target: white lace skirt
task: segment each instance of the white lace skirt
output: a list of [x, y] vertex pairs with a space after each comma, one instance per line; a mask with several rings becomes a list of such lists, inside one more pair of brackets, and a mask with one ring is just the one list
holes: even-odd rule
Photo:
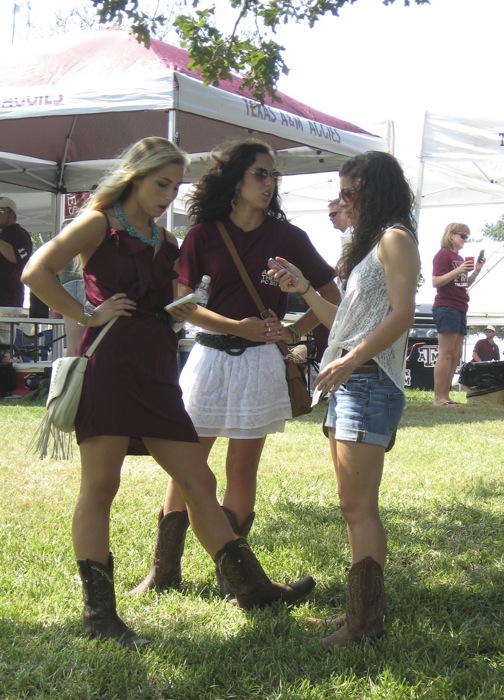
[[224, 352], [195, 343], [181, 372], [180, 381], [185, 405], [198, 434], [203, 437], [222, 437], [248, 439], [259, 438], [275, 432], [283, 432], [286, 419], [290, 419], [292, 415], [285, 374], [285, 364], [281, 353], [275, 344], [248, 348], [240, 356], [231, 356]]

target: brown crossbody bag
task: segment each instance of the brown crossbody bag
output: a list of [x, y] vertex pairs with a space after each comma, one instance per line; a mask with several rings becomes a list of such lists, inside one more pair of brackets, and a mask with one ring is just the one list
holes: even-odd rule
[[[311, 400], [307, 387], [303, 371], [290, 357], [290, 350], [286, 343], [279, 340], [276, 344], [284, 357], [286, 365], [286, 377], [291, 405], [293, 418], [305, 414], [310, 413], [312, 409]], [[264, 319], [269, 316], [269, 311], [265, 309], [261, 299], [250, 278], [222, 221], [217, 221], [216, 224], [219, 231], [241, 276], [246, 288], [254, 301], [259, 311], [260, 317]]]

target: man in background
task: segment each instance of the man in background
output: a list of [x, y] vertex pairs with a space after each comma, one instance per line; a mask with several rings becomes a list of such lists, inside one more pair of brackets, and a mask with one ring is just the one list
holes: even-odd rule
[[[11, 198], [0, 196], [0, 307], [9, 307], [22, 308], [24, 303], [24, 286], [21, 281], [21, 273], [32, 252], [32, 241], [29, 233], [17, 223], [17, 209], [16, 204]], [[10, 345], [10, 325], [0, 323], [0, 345]], [[10, 362], [10, 353], [5, 350], [1, 362]]]
[[496, 333], [495, 329], [492, 325], [488, 325], [484, 330], [486, 338], [478, 340], [473, 350], [473, 354], [472, 358], [474, 362], [500, 361], [500, 350], [494, 340]]
[[[328, 207], [329, 210], [328, 215], [332, 223], [333, 228], [341, 232], [340, 245], [340, 256], [345, 245], [350, 241], [352, 233], [352, 228], [351, 221], [348, 215], [340, 206], [340, 200], [337, 198], [329, 202]], [[329, 331], [323, 324], [320, 324], [313, 329], [312, 334], [316, 346], [315, 357], [316, 362], [320, 362], [324, 351], [327, 346]], [[334, 279], [341, 293], [343, 288], [339, 275]], [[334, 265], [336, 272], [338, 271], [338, 262]]]
[[342, 252], [345, 245], [350, 242], [352, 234], [352, 226], [350, 218], [346, 212], [341, 209], [339, 197], [329, 202], [328, 209], [330, 210], [328, 215], [333, 225], [333, 228], [341, 232], [341, 250]]

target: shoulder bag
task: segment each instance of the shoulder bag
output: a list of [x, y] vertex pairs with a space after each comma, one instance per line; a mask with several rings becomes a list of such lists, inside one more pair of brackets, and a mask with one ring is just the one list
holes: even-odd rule
[[[282, 340], [276, 343], [284, 358], [286, 365], [286, 378], [291, 405], [292, 413], [293, 418], [310, 413], [312, 409], [311, 400], [307, 387], [303, 372], [299, 366], [292, 360], [288, 346]], [[223, 223], [218, 220], [217, 227], [228, 249], [248, 291], [255, 303], [259, 311], [261, 318], [267, 318], [269, 314], [262, 303], [261, 299], [250, 278]]]
[[117, 316], [109, 321], [83, 356], [77, 357], [64, 357], [56, 359], [52, 364], [51, 380], [46, 405], [46, 413], [32, 441], [36, 441], [35, 449], [40, 458], [47, 456], [48, 444], [52, 436], [53, 444], [52, 458], [70, 459], [71, 454], [71, 434], [75, 428], [75, 421], [80, 401], [85, 371], [90, 358], [103, 338], [117, 318]]

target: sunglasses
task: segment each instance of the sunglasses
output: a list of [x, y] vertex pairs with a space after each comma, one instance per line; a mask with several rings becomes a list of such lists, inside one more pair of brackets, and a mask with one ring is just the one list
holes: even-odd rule
[[269, 176], [273, 179], [274, 183], [277, 184], [281, 181], [282, 177], [281, 173], [277, 170], [269, 171], [265, 168], [261, 167], [258, 167], [253, 170], [247, 172], [251, 174], [259, 181], [266, 181]]
[[456, 232], [458, 233], [456, 234], [464, 240], [467, 240], [468, 239], [468, 235], [466, 234]]
[[351, 199], [355, 191], [351, 188], [342, 188], [339, 193], [339, 198], [347, 201]]
[[337, 211], [335, 212], [330, 212], [328, 215], [330, 219], [332, 219], [336, 217], [337, 215], [341, 213], [342, 212]]

